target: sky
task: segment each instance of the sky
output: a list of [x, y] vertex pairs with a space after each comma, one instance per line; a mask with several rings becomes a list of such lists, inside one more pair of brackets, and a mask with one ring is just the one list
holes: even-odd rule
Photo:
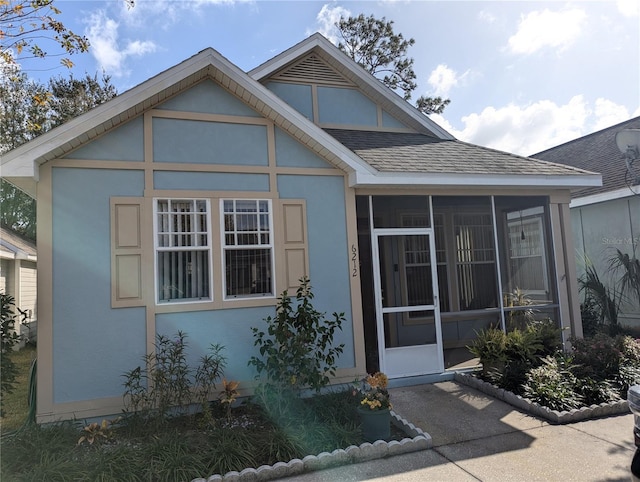
[[[440, 96], [451, 99], [443, 114], [429, 116], [460, 140], [522, 155], [530, 155], [640, 115], [640, 4], [639, 0], [563, 1], [416, 1], [394, 0], [365, 1], [173, 0], [138, 0], [130, 9], [123, 0], [55, 0], [55, 4], [61, 11], [59, 18], [67, 28], [90, 39], [90, 53], [72, 55], [74, 77], [105, 72], [120, 93], [173, 66], [210, 46], [246, 72], [318, 31], [334, 42], [337, 38], [334, 23], [342, 16], [371, 15], [393, 21], [394, 31], [416, 41], [407, 53], [413, 58], [418, 87], [412, 96]], [[50, 77], [69, 75], [66, 68], [59, 66], [59, 57], [20, 62], [28, 75], [46, 83]]]

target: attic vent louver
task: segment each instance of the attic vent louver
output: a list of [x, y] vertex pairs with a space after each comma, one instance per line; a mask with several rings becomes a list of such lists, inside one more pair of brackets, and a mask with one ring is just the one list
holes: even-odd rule
[[353, 84], [340, 75], [315, 54], [311, 54], [271, 78], [278, 80], [298, 82], [307, 82], [337, 85], [352, 86]]

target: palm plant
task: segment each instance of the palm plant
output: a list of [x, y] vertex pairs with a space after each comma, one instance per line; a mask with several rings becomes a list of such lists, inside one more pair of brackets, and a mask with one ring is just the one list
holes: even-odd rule
[[618, 248], [609, 261], [610, 270], [616, 273], [621, 272], [621, 276], [618, 282], [620, 286], [620, 292], [636, 299], [640, 304], [640, 260], [635, 255], [635, 248], [632, 255], [622, 253]]
[[620, 292], [616, 286], [610, 287], [605, 284], [601, 279], [596, 269], [592, 263], [587, 263], [585, 270], [585, 274], [578, 279], [580, 291], [585, 292], [585, 296], [592, 301], [600, 315], [600, 323], [607, 322], [613, 331], [618, 325], [618, 315], [622, 297]]

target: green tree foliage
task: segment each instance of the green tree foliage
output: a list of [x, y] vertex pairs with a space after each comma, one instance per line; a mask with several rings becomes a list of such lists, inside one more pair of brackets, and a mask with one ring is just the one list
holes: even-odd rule
[[[61, 11], [56, 5], [60, 4], [60, 0], [0, 0], [0, 60], [7, 64], [17, 64], [21, 59], [34, 58], [44, 58], [48, 56], [62, 56], [60, 63], [70, 69], [74, 63], [65, 55], [86, 52], [89, 48], [89, 42], [86, 37], [76, 34], [65, 26], [59, 19]], [[51, 54], [46, 50], [51, 46], [62, 53]], [[134, 7], [134, 0], [124, 0], [129, 7]]]
[[[335, 25], [338, 30], [342, 40], [337, 44], [339, 48], [364, 68], [379, 79], [382, 83], [391, 89], [400, 93], [405, 100], [410, 100], [413, 91], [417, 88], [416, 75], [413, 69], [413, 58], [407, 56], [407, 51], [415, 42], [414, 38], [405, 39], [402, 34], [396, 34], [393, 29], [393, 21], [387, 21], [385, 17], [377, 19], [372, 15], [366, 17], [361, 13], [358, 17], [341, 18]], [[451, 100], [438, 97], [429, 97], [421, 96], [416, 102], [416, 108], [425, 114], [442, 113]]]
[[[77, 79], [72, 76], [68, 78], [59, 77], [51, 79], [47, 86], [32, 80], [15, 65], [7, 65], [0, 74], [0, 155], [13, 149], [47, 131], [109, 100], [117, 95], [116, 88], [110, 83], [110, 77], [103, 74], [101, 78], [87, 74], [83, 77]], [[35, 201], [25, 193], [3, 179], [0, 183], [0, 223], [31, 239], [35, 239]]]
[[[61, 12], [54, 4], [54, 0], [0, 0], [0, 59], [9, 64], [15, 64], [19, 59], [34, 58], [43, 58], [50, 55], [46, 50], [45, 41], [48, 46], [52, 44], [64, 52], [56, 55], [72, 54], [88, 51], [89, 43], [86, 37], [78, 35], [64, 26], [58, 19]], [[74, 65], [68, 57], [62, 57], [61, 64], [69, 68]]]
[[[0, 348], [0, 416], [2, 416], [2, 407], [1, 403], [7, 393], [11, 393], [14, 388], [14, 383], [18, 372], [18, 368], [11, 358], [13, 347], [18, 343], [19, 338], [15, 331], [15, 326], [18, 316], [14, 311], [15, 305], [14, 298], [10, 295], [0, 293], [0, 339], [1, 343]], [[24, 314], [18, 310], [21, 316], [24, 318]]]

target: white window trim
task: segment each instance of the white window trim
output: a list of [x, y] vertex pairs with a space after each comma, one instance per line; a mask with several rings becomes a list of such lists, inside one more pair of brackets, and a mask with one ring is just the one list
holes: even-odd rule
[[[219, 219], [220, 241], [220, 265], [222, 284], [222, 299], [226, 302], [239, 302], [247, 300], [260, 299], [272, 299], [276, 298], [277, 289], [276, 284], [277, 278], [275, 268], [275, 257], [274, 234], [275, 236], [274, 222], [273, 203], [271, 199], [259, 198], [229, 197], [224, 197], [219, 199]], [[271, 254], [271, 270], [272, 294], [259, 294], [237, 295], [229, 296], [227, 295], [225, 254], [227, 249], [233, 250], [248, 249], [269, 249]], [[269, 243], [257, 245], [244, 245], [231, 247], [227, 247], [225, 235], [225, 220], [224, 201], [254, 201], [257, 203], [265, 201], [268, 203], [269, 214]]]
[[[154, 250], [154, 297], [156, 306], [167, 306], [193, 304], [211, 303], [214, 299], [214, 281], [215, 277], [213, 271], [212, 227], [211, 218], [211, 201], [207, 198], [197, 197], [197, 198], [185, 196], [186, 197], [153, 197], [153, 228]], [[190, 201], [192, 202], [205, 201], [207, 210], [206, 214], [207, 224], [207, 238], [208, 244], [207, 249], [209, 253], [209, 297], [205, 299], [196, 299], [178, 300], [160, 301], [159, 296], [158, 261], [158, 252], [181, 251], [187, 251], [192, 249], [168, 249], [159, 246], [158, 239], [159, 235], [158, 228], [158, 201], [168, 201], [169, 205], [173, 201]], [[197, 250], [203, 251], [202, 248]]]

